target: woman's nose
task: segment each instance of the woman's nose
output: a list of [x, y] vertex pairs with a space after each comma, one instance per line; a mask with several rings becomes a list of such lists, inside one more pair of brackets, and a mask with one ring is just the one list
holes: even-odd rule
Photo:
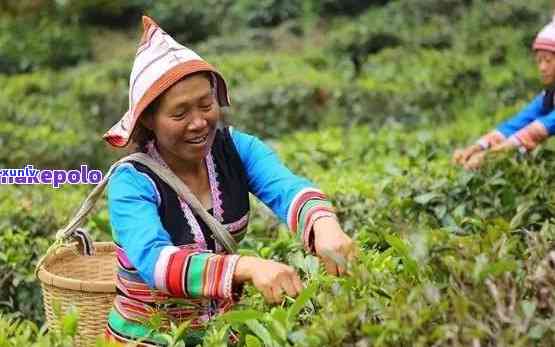
[[188, 130], [196, 130], [204, 127], [207, 125], [207, 121], [203, 113], [197, 110], [198, 111], [194, 112], [193, 117], [191, 121], [188, 125]]
[[548, 70], [547, 69], [548, 67], [546, 62], [542, 61], [541, 63], [540, 61], [539, 68], [540, 72], [544, 72]]

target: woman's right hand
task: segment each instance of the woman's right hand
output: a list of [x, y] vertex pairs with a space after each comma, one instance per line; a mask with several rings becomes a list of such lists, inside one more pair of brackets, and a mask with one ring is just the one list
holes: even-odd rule
[[282, 303], [284, 293], [292, 297], [296, 297], [303, 289], [302, 283], [296, 271], [290, 266], [274, 261], [247, 256], [242, 256], [238, 261], [235, 269], [234, 278], [235, 282], [242, 283], [248, 281], [252, 282], [255, 287], [261, 292], [268, 303]]
[[475, 144], [463, 149], [459, 149], [455, 150], [454, 154], [452, 159], [453, 163], [458, 164], [463, 166], [469, 161], [472, 156], [484, 150], [482, 148], [479, 144]]

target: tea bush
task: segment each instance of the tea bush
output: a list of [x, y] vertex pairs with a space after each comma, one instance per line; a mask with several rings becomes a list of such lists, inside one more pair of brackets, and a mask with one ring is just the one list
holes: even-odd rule
[[299, 0], [287, 0], [283, 1], [271, 0], [256, 1], [250, 0], [242, 0], [235, 2], [231, 10], [239, 17], [242, 17], [247, 25], [253, 27], [263, 27], [274, 26], [287, 20], [301, 17], [303, 14], [303, 1]]
[[24, 72], [28, 72], [48, 68], [59, 69], [63, 67], [75, 65], [79, 62], [90, 58], [91, 54], [90, 39], [87, 32], [78, 26], [65, 24], [49, 17], [30, 18], [26, 17], [10, 19], [5, 17], [0, 20], [0, 73], [10, 74]]
[[324, 0], [322, 1], [312, 1], [312, 6], [316, 13], [322, 16], [327, 17], [331, 17], [340, 15], [344, 15], [355, 16], [359, 14], [369, 7], [372, 6], [379, 6], [384, 5], [391, 0], [368, 0], [364, 1], [356, 0], [341, 1], [335, 0]]
[[156, 1], [146, 10], [147, 14], [153, 17], [165, 30], [176, 38], [179, 42], [183, 42], [188, 44], [200, 41], [221, 32], [223, 19], [230, 10], [231, 2], [227, 0], [193, 1], [184, 2], [183, 1]]

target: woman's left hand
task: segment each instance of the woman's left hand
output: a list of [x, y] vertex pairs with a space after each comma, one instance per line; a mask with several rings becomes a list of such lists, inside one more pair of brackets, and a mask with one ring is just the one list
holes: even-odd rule
[[488, 160], [497, 153], [501, 153], [509, 151], [518, 147], [513, 141], [507, 140], [493, 147], [489, 150], [479, 152], [475, 154], [464, 164], [464, 168], [470, 171], [479, 169], [484, 163], [484, 162]]
[[470, 171], [478, 170], [483, 164], [484, 163], [489, 152], [490, 151], [485, 151], [479, 152], [471, 156], [469, 160], [463, 165], [464, 169]]
[[[314, 239], [314, 245], [316, 253], [320, 258], [324, 264], [326, 271], [332, 275], [342, 275], [346, 273], [345, 262], [351, 261], [355, 255], [355, 245], [351, 238], [343, 232], [336, 218], [330, 217], [324, 217], [315, 221], [313, 225]], [[344, 263], [339, 264], [336, 260], [339, 257], [344, 259]], [[336, 255], [331, 257], [330, 254]]]

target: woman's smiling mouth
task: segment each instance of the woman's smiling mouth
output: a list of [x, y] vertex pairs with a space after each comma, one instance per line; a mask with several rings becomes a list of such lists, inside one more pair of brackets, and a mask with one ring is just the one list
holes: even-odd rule
[[210, 134], [205, 134], [205, 135], [193, 138], [185, 141], [186, 142], [190, 144], [196, 144], [194, 145], [203, 144], [208, 139], [208, 135]]

